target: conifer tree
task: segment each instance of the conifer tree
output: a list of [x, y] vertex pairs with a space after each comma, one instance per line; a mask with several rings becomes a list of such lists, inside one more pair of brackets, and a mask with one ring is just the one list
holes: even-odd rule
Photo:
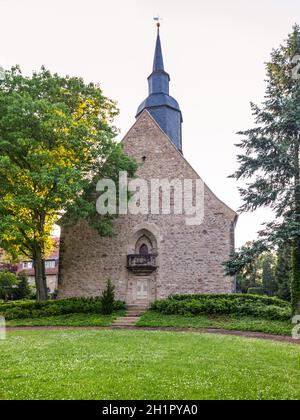
[[232, 260], [227, 263], [228, 272], [232, 274], [241, 270], [253, 257], [264, 251], [291, 244], [292, 248], [292, 284], [291, 288], [293, 312], [300, 311], [300, 174], [299, 162], [300, 142], [300, 74], [299, 70], [300, 50], [300, 27], [295, 25], [292, 32], [288, 37], [284, 44], [272, 52], [270, 61], [266, 64], [267, 74], [267, 85], [265, 99], [261, 107], [251, 103], [252, 112], [255, 120], [255, 127], [239, 133], [243, 138], [237, 146], [243, 151], [238, 156], [239, 167], [233, 176], [238, 180], [246, 181], [246, 185], [240, 188], [240, 193], [244, 203], [240, 210], [245, 212], [254, 211], [261, 207], [268, 207], [274, 211], [275, 216], [273, 222], [266, 224], [259, 235], [259, 239], [253, 246], [244, 248], [233, 256]]
[[287, 246], [280, 248], [277, 252], [277, 259], [275, 271], [275, 275], [278, 285], [278, 289], [276, 295], [282, 299], [286, 300], [290, 300], [291, 294], [291, 262], [292, 264], [291, 248]]
[[17, 274], [17, 282], [18, 280], [16, 291], [15, 289], [14, 295], [16, 299], [25, 299], [29, 297], [31, 293], [31, 289], [29, 284], [27, 275], [25, 271], [22, 271]]
[[103, 291], [101, 298], [101, 313], [104, 314], [110, 314], [112, 313], [114, 308], [115, 294], [114, 292], [115, 288], [110, 279], [107, 282], [106, 287]]
[[275, 294], [277, 288], [276, 285], [274, 276], [273, 263], [273, 259], [271, 255], [267, 254], [263, 260], [262, 273], [262, 283], [264, 290], [265, 293], [271, 296]]

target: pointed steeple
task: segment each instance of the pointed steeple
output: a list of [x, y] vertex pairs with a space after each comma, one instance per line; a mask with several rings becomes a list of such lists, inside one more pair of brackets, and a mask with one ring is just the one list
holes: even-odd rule
[[160, 37], [159, 30], [160, 25], [157, 28], [157, 37], [155, 51], [153, 65], [153, 71], [157, 71], [164, 70], [164, 66], [162, 53]]
[[169, 85], [170, 79], [169, 74], [165, 72], [164, 67], [162, 51], [159, 30], [160, 25], [158, 22], [157, 27], [157, 35], [156, 44], [153, 63], [153, 69], [152, 73], [148, 78], [149, 91], [149, 95], [157, 93], [163, 93], [169, 95]]
[[136, 117], [138, 117], [144, 109], [147, 109], [162, 129], [169, 137], [178, 149], [182, 152], [181, 126], [182, 122], [182, 115], [177, 101], [169, 95], [169, 86], [170, 78], [168, 73], [164, 69], [164, 65], [161, 44], [159, 29], [161, 24], [157, 23], [157, 34], [152, 73], [148, 78], [149, 95], [143, 103], [139, 106]]

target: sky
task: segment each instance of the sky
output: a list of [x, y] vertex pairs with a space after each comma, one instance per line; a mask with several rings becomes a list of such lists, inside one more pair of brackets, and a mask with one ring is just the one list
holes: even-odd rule
[[[159, 14], [161, 18], [161, 37], [165, 67], [171, 78], [170, 94], [178, 100], [183, 114], [183, 151], [185, 157], [217, 196], [236, 211], [241, 204], [236, 181], [227, 177], [237, 168], [236, 157], [238, 150], [234, 145], [240, 140], [237, 131], [251, 128], [253, 124], [249, 101], [259, 104], [264, 99], [265, 83], [265, 62], [269, 60], [272, 49], [278, 47], [286, 38], [295, 22], [300, 23], [300, 0], [91, 0], [0, 0], [0, 65], [6, 68], [18, 63], [26, 75], [44, 65], [54, 73], [82, 76], [86, 81], [99, 83], [105, 95], [117, 101], [120, 113], [115, 123], [120, 130], [119, 139], [123, 137], [135, 121], [135, 114], [138, 106], [147, 95], [147, 78], [151, 72], [156, 33], [153, 17]], [[262, 224], [273, 216], [266, 208], [253, 213], [240, 215], [236, 231], [236, 245], [240, 246], [249, 240], [253, 240]]]

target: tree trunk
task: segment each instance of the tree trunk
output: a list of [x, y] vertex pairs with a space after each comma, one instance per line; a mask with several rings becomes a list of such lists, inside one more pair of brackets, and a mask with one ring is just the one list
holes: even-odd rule
[[47, 300], [48, 296], [48, 295], [45, 272], [45, 262], [43, 259], [42, 255], [42, 251], [38, 248], [35, 252], [34, 258], [35, 280], [36, 287], [37, 293], [37, 299], [38, 301], [42, 301]]
[[[300, 234], [298, 233], [294, 239], [293, 249], [292, 254], [293, 258], [292, 267], [292, 273], [291, 296], [292, 308], [293, 314], [300, 313]], [[295, 210], [295, 222], [297, 230], [300, 228], [300, 180], [299, 157], [299, 138], [297, 138], [295, 146], [294, 164], [295, 166], [295, 188], [294, 192]]]

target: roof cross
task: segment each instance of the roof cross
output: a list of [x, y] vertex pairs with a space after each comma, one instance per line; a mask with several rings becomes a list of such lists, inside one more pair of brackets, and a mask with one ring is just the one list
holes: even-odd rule
[[159, 29], [161, 24], [159, 23], [163, 20], [162, 19], [159, 15], [156, 16], [152, 19], [158, 23], [156, 25], [158, 29], [158, 33], [159, 33]]

